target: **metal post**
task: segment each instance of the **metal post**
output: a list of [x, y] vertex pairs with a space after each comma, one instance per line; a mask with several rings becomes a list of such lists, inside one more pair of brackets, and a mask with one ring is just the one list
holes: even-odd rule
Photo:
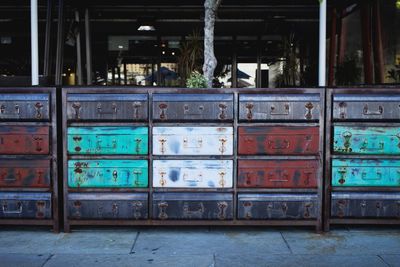
[[62, 85], [62, 79], [63, 63], [63, 59], [64, 37], [64, 26], [63, 28], [64, 20], [64, 13], [63, 15], [64, 4], [63, 0], [59, 0], [58, 3], [58, 16], [57, 37], [57, 44], [56, 61], [55, 82], [56, 85]]
[[127, 82], [127, 67], [125, 62], [123, 65], [124, 67], [123, 71], [124, 69], [124, 85], [125, 85], [129, 84]]
[[[82, 69], [82, 62], [81, 47], [80, 32], [80, 28], [77, 33], [76, 38], [77, 59], [77, 72], [78, 80], [77, 78], [78, 85], [82, 85], [83, 84]], [[79, 29], [80, 22], [79, 10], [75, 10], [75, 21], [77, 22]]]
[[31, 71], [32, 85], [39, 85], [39, 61], [38, 40], [38, 5], [37, 0], [31, 0]]
[[335, 75], [334, 70], [336, 58], [337, 44], [336, 39], [336, 35], [337, 27], [336, 29], [337, 19], [337, 15], [336, 8], [332, 8], [331, 17], [331, 25], [330, 40], [329, 55], [328, 82], [328, 86], [333, 86], [334, 78]]
[[91, 45], [91, 41], [90, 34], [91, 36], [90, 25], [90, 21], [89, 12], [88, 8], [86, 8], [85, 13], [85, 25], [86, 45], [86, 58], [87, 78], [87, 85], [91, 85], [92, 83], [92, 64]]
[[51, 50], [51, 37], [52, 17], [53, 1], [51, 0], [47, 0], [47, 4], [46, 23], [45, 41], [44, 58], [43, 75], [46, 77], [51, 76], [51, 59], [52, 57], [50, 56]]
[[319, 57], [318, 78], [318, 85], [321, 86], [325, 86], [326, 84], [326, 22], [327, 4], [327, 0], [320, 0], [319, 29]]

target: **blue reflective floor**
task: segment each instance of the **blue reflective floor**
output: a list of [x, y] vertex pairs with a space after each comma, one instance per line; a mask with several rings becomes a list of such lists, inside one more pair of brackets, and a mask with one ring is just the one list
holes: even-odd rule
[[98, 267], [109, 266], [166, 266], [170, 267], [181, 266], [333, 266], [400, 266], [400, 227], [386, 228], [365, 227], [361, 228], [337, 228], [326, 234], [317, 234], [311, 229], [271, 228], [273, 229], [241, 227], [212, 227], [144, 228], [79, 228], [68, 234], [54, 234], [44, 228], [4, 228], [0, 230], [0, 267], [39, 266], [43, 267], [58, 266], [94, 266]]

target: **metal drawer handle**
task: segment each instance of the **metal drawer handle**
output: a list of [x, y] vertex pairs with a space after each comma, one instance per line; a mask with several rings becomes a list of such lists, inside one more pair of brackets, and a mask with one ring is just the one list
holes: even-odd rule
[[361, 179], [364, 180], [382, 180], [382, 172], [379, 170], [376, 171], [376, 177], [368, 178], [367, 176], [367, 172], [364, 170], [361, 175]]
[[166, 212], [168, 205], [168, 203], [166, 202], [160, 202], [159, 204], [158, 202], [159, 212], [158, 218], [163, 220], [168, 218], [167, 212]]
[[100, 104], [99, 102], [97, 105], [97, 113], [100, 115], [116, 115], [117, 113], [117, 105], [116, 103], [112, 103], [111, 110], [112, 111], [103, 111], [102, 106], [101, 102]]
[[75, 118], [76, 120], [80, 119], [80, 116], [81, 106], [80, 102], [74, 102], [72, 105], [72, 107], [75, 111]]
[[383, 106], [379, 105], [377, 111], [369, 111], [369, 108], [367, 104], [365, 105], [364, 106], [363, 111], [363, 115], [382, 115], [384, 111]]
[[250, 103], [247, 103], [245, 106], [247, 110], [246, 118], [249, 120], [252, 120], [253, 118], [253, 114], [252, 109], [254, 108], [254, 104]]
[[220, 154], [224, 154], [225, 150], [226, 152], [226, 147], [225, 145], [228, 140], [226, 137], [221, 137], [223, 138], [219, 138], [220, 144], [220, 146], [219, 151], [222, 153]]
[[224, 187], [226, 182], [225, 181], [224, 176], [225, 178], [226, 173], [225, 171], [221, 171], [218, 173], [220, 177], [219, 184], [222, 186], [220, 187]]
[[273, 172], [270, 172], [268, 176], [269, 178], [268, 180], [271, 182], [288, 182], [289, 180], [289, 176], [287, 172], [288, 171], [283, 171], [283, 175], [282, 173], [281, 177], [277, 178], [272, 178], [274, 177]]
[[43, 138], [41, 137], [33, 137], [33, 139], [36, 145], [36, 151], [38, 151], [39, 152], [43, 150], [41, 144], [43, 140]]
[[159, 117], [161, 120], [165, 120], [167, 118], [166, 114], [166, 110], [168, 106], [166, 103], [160, 103], [159, 105], [160, 113]]
[[8, 210], [8, 204], [6, 203], [3, 204], [2, 207], [3, 214], [21, 214], [23, 210], [23, 207], [22, 202], [17, 202], [17, 209], [15, 210]]
[[159, 141], [161, 145], [160, 150], [161, 153], [164, 154], [166, 150], [165, 148], [165, 144], [167, 141], [167, 139], [163, 138], [161, 138], [157, 141]]
[[203, 214], [205, 210], [204, 206], [202, 202], [198, 203], [198, 208], [196, 209], [190, 209], [190, 205], [188, 203], [184, 203], [183, 208], [183, 213], [186, 215], [191, 215], [198, 214], [202, 215]]
[[140, 185], [139, 178], [140, 180], [140, 174], [141, 176], [142, 172], [141, 170], [134, 170], [133, 173], [134, 174], [136, 178], [135, 181], [135, 185], [138, 186]]
[[204, 105], [202, 105], [198, 106], [198, 112], [190, 112], [190, 108], [188, 104], [184, 104], [183, 107], [185, 117], [186, 116], [199, 116], [203, 115], [204, 110], [204, 108], [205, 110]]
[[270, 115], [289, 115], [290, 113], [290, 108], [289, 104], [285, 103], [287, 104], [284, 104], [284, 111], [282, 112], [278, 112], [276, 111], [276, 107], [273, 105], [271, 105], [270, 110]]
[[377, 148], [370, 148], [366, 147], [368, 146], [368, 139], [365, 139], [360, 148], [362, 150], [375, 151], [379, 151], [384, 150], [384, 141], [380, 141], [379, 143], [379, 147]]
[[218, 219], [223, 220], [226, 218], [226, 212], [228, 205], [228, 203], [224, 201], [222, 202], [218, 202], [217, 204], [219, 211], [218, 215]]
[[0, 118], [17, 119], [21, 118], [20, 117], [20, 108], [18, 104], [15, 104], [14, 109], [14, 113], [10, 114], [7, 114], [6, 111], [6, 105], [2, 104], [1, 106], [0, 104]]
[[339, 105], [339, 111], [340, 115], [339, 115], [341, 119], [342, 119], [346, 118], [347, 114], [347, 104], [344, 102], [340, 102]]
[[226, 119], [226, 113], [227, 105], [223, 103], [220, 103], [218, 106], [220, 110], [219, 119], [222, 120]]
[[189, 147], [189, 142], [188, 138], [185, 137], [183, 140], [183, 147], [186, 148], [201, 148], [203, 144], [203, 142], [202, 138], [198, 138], [197, 142], [194, 142], [198, 144], [190, 146]]
[[[41, 109], [43, 108], [43, 104], [39, 102], [38, 101], [35, 105], [36, 115], [35, 117], [38, 119], [41, 119], [42, 117]], [[18, 111], [19, 113], [19, 108]]]
[[268, 142], [268, 146], [270, 149], [274, 149], [278, 150], [283, 149], [288, 149], [290, 146], [290, 141], [285, 139], [281, 142], [281, 145], [276, 145], [276, 139], [275, 141], [271, 140], [266, 141]]
[[184, 173], [183, 176], [183, 181], [190, 182], [202, 182], [203, 178], [203, 176], [200, 172], [198, 175], [198, 178], [197, 179], [193, 177], [194, 178], [189, 178], [189, 175], [186, 173]]
[[166, 185], [166, 181], [165, 177], [166, 173], [165, 171], [160, 171], [159, 173], [161, 177], [159, 183], [160, 181], [160, 185], [162, 186]]
[[117, 182], [118, 177], [118, 173], [115, 169], [112, 174], [114, 181], [115, 182]]
[[140, 102], [135, 102], [131, 105], [133, 105], [133, 115], [134, 119], [138, 119], [139, 117], [139, 110], [142, 105]]
[[96, 146], [96, 150], [98, 151], [102, 149], [116, 149], [117, 147], [117, 143], [116, 139], [113, 139], [112, 142], [111, 146], [102, 146], [101, 144], [102, 140], [100, 138], [98, 141], [97, 139]]
[[307, 102], [309, 103], [305, 104], [305, 108], [307, 109], [307, 113], [306, 111], [305, 117], [307, 120], [311, 120], [313, 116], [312, 115], [312, 111], [314, 107], [314, 106], [311, 102]]

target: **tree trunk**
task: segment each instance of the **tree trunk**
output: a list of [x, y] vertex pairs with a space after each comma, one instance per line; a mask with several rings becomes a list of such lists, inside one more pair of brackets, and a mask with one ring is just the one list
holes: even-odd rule
[[203, 72], [204, 76], [207, 81], [207, 87], [212, 89], [212, 82], [214, 74], [214, 71], [217, 65], [217, 61], [214, 52], [214, 28], [217, 10], [222, 0], [205, 0], [204, 4], [205, 10], [205, 16], [204, 21], [205, 19], [204, 36], [204, 57]]

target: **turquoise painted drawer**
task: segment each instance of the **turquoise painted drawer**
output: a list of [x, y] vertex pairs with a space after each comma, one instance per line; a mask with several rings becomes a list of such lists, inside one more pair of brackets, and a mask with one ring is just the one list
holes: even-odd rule
[[335, 153], [346, 154], [364, 154], [387, 155], [400, 155], [400, 127], [357, 127], [335, 126], [334, 129], [334, 138], [333, 149]]
[[148, 154], [148, 127], [107, 127], [69, 127], [68, 132], [67, 145], [69, 154], [119, 154], [140, 155]]
[[400, 186], [400, 160], [388, 160], [354, 159], [333, 159], [332, 164], [332, 185], [335, 186]]
[[125, 188], [148, 187], [148, 164], [147, 160], [68, 160], [68, 183], [69, 187], [102, 187]]

